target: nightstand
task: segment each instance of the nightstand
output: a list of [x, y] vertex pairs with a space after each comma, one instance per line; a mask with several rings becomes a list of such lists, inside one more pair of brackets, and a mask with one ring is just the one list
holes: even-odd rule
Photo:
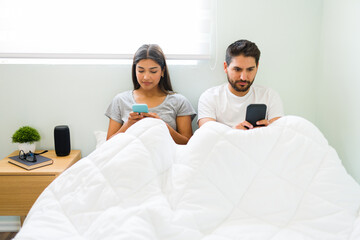
[[60, 157], [56, 156], [55, 150], [50, 150], [46, 153], [42, 154], [44, 156], [53, 159], [53, 164], [28, 171], [15, 165], [8, 163], [8, 157], [17, 155], [18, 151], [14, 152], [4, 159], [0, 160], [0, 216], [20, 216], [21, 222], [22, 223], [30, 209], [38, 197], [47, 186], [58, 176], [81, 158], [81, 154], [80, 150], [72, 150], [68, 156]]

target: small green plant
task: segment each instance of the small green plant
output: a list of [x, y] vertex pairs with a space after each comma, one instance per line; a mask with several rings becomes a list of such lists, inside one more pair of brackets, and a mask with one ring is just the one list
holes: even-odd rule
[[27, 126], [24, 126], [20, 128], [13, 134], [12, 138], [12, 142], [15, 143], [25, 143], [27, 142], [32, 143], [40, 140], [41, 139], [40, 135], [37, 130], [31, 127]]

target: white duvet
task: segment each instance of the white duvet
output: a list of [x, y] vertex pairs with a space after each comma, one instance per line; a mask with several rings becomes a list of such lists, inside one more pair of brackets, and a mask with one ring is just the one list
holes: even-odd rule
[[186, 146], [176, 145], [172, 140], [164, 123], [156, 119], [145, 119], [132, 126], [127, 132], [116, 136], [63, 173], [41, 194], [28, 215], [16, 239], [163, 239], [202, 240], [255, 239], [287, 240], [308, 239], [324, 240], [347, 239], [360, 239], [360, 187], [346, 172], [337, 155], [317, 128], [309, 122], [299, 117], [284, 117], [267, 127], [247, 131], [235, 130], [215, 122], [207, 123], [197, 131]]

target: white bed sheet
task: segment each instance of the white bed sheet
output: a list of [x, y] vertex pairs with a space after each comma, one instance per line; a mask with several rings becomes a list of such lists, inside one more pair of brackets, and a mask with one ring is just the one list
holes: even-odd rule
[[186, 146], [175, 145], [164, 123], [156, 119], [145, 119], [132, 126], [126, 133], [120, 134], [108, 141], [63, 173], [41, 194], [28, 215], [23, 226], [15, 239], [199, 239], [209, 240], [216, 239], [269, 239], [273, 240], [316, 239], [334, 240], [339, 239], [360, 240], [360, 222], [359, 217], [360, 195], [360, 187], [347, 173], [335, 151], [316, 127], [305, 119], [293, 116], [286, 116], [267, 127], [246, 131], [235, 130], [215, 122], [207, 123], [197, 131]]

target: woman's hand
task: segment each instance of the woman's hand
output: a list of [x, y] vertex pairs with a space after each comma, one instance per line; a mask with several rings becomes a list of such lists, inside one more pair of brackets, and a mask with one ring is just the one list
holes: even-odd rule
[[130, 112], [129, 115], [127, 123], [130, 125], [128, 126], [130, 126], [137, 122], [145, 117], [144, 114], [145, 113]]
[[160, 119], [160, 117], [155, 113], [151, 113], [153, 112], [149, 113], [142, 113], [144, 117], [148, 117]]
[[124, 132], [131, 126], [145, 117], [144, 114], [145, 113], [130, 112], [129, 114], [128, 121], [124, 123], [124, 126], [120, 129], [121, 131], [119, 132]]
[[110, 119], [108, 131], [107, 136], [107, 140], [119, 133], [124, 132], [132, 125], [145, 117], [143, 114], [144, 113], [140, 113], [130, 112], [128, 119], [128, 121], [127, 121], [123, 124], [117, 122], [112, 119]]

